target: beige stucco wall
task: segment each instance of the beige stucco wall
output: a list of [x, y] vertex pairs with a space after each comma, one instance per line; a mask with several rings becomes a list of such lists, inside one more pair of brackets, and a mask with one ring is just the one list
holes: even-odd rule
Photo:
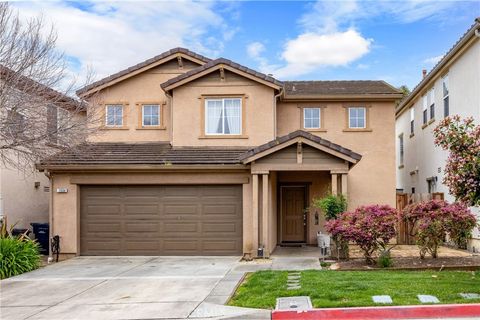
[[[219, 70], [203, 78], [188, 83], [173, 90], [173, 146], [256, 146], [268, 142], [274, 138], [273, 107], [274, 90], [264, 85], [229, 72], [225, 71], [225, 80], [221, 82]], [[230, 95], [245, 96], [243, 107], [245, 116], [244, 120], [245, 127], [244, 138], [202, 138], [202, 131], [204, 127], [201, 96], [203, 95]]]
[[[314, 134], [361, 154], [363, 158], [348, 172], [348, 195], [349, 209], [353, 209], [361, 205], [370, 204], [388, 204], [395, 207], [395, 127], [394, 102], [362, 102], [352, 103], [330, 102], [308, 103], [288, 103], [282, 102], [277, 105], [277, 116], [278, 136], [300, 129], [302, 113], [301, 107], [308, 106], [323, 106], [322, 114], [325, 131], [310, 131]], [[346, 110], [344, 106], [368, 106], [368, 121], [371, 131], [343, 131], [347, 126]]]
[[[23, 172], [18, 170], [0, 167], [0, 197], [2, 200], [0, 204], [2, 206], [1, 211], [7, 218], [9, 226], [16, 224], [15, 228], [27, 228], [31, 229], [30, 223], [35, 222], [43, 223], [48, 222], [48, 209], [50, 193], [43, 187], [49, 187], [49, 180], [42, 172], [27, 171]], [[39, 182], [41, 184], [35, 189], [35, 182]]]
[[[125, 103], [124, 110], [126, 117], [124, 118], [126, 122], [124, 129], [103, 129], [88, 138], [94, 142], [134, 142], [169, 141], [170, 119], [170, 107], [167, 102], [167, 98], [163, 90], [161, 89], [160, 84], [189, 70], [199, 65], [184, 60], [184, 64], [181, 70], [175, 58], [174, 60], [148, 70], [111, 86], [99, 92], [91, 98], [92, 104], [90, 111], [99, 117], [103, 114], [104, 104]], [[163, 104], [162, 111], [164, 129], [139, 129], [140, 114], [138, 111], [137, 103], [150, 103]], [[94, 125], [102, 125], [99, 122]]]

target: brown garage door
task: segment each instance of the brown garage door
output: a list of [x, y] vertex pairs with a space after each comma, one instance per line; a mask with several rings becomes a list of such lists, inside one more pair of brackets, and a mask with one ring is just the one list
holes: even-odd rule
[[81, 186], [81, 255], [233, 255], [242, 253], [242, 186], [218, 186]]

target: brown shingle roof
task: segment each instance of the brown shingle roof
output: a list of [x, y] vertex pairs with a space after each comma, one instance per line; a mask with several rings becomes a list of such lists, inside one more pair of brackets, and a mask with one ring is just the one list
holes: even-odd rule
[[131, 164], [157, 164], [161, 165], [202, 164], [240, 164], [239, 156], [247, 150], [246, 148], [227, 148], [205, 147], [192, 147], [172, 148], [169, 143], [86, 143], [78, 146], [75, 151], [66, 151], [55, 155], [50, 158], [43, 161], [38, 165], [38, 168], [48, 168], [49, 166], [76, 165]]
[[425, 85], [437, 75], [440, 71], [461, 48], [473, 37], [475, 37], [475, 32], [478, 28], [480, 31], [480, 17], [477, 17], [472, 25], [460, 38], [447, 52], [442, 58], [422, 80], [417, 85], [405, 99], [403, 99], [396, 109], [396, 114], [397, 116], [402, 113], [403, 109], [411, 102], [414, 97], [424, 89]]
[[396, 89], [384, 81], [368, 80], [354, 80], [350, 81], [285, 81], [285, 96], [299, 96], [344, 95], [392, 94], [397, 94], [402, 93], [397, 89]]
[[156, 62], [169, 56], [174, 54], [181, 53], [188, 55], [202, 61], [206, 63], [212, 60], [204, 56], [196, 53], [185, 48], [178, 47], [162, 53], [152, 58], [146, 60], [128, 68], [113, 74], [107, 77], [95, 82], [76, 91], [77, 95], [80, 95], [92, 89], [107, 83], [111, 81], [135, 71]]
[[339, 152], [343, 154], [356, 160], [360, 160], [362, 157], [360, 154], [356, 153], [349, 149], [337, 144], [333, 143], [328, 140], [324, 139], [305, 131], [301, 130], [297, 130], [281, 137], [259, 146], [251, 149], [244, 153], [240, 156], [240, 160], [244, 160], [278, 145], [289, 141], [298, 137], [302, 137], [326, 147], [334, 151]]
[[223, 64], [239, 70], [258, 78], [263, 80], [274, 84], [278, 86], [282, 87], [284, 83], [272, 77], [254, 70], [247, 67], [234, 62], [228, 59], [222, 58], [218, 58], [220, 59], [213, 60], [203, 65], [198, 67], [178, 76], [171, 79], [161, 84], [162, 90], [178, 82], [188, 78], [220, 64]]

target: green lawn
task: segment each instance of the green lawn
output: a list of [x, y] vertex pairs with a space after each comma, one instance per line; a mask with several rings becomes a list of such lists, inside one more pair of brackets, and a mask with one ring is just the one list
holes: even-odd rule
[[440, 272], [428, 271], [321, 271], [311, 270], [301, 272], [301, 290], [286, 290], [287, 271], [260, 271], [248, 275], [245, 282], [239, 287], [229, 304], [236, 306], [274, 309], [277, 297], [300, 296], [305, 295], [310, 297], [314, 306], [318, 308], [325, 307], [347, 307], [376, 305], [372, 302], [371, 295], [391, 295], [394, 305], [407, 305], [420, 304], [416, 296], [420, 294], [434, 295], [443, 303], [479, 303], [480, 299], [470, 300], [463, 300], [458, 293], [480, 293], [480, 273], [468, 271], [444, 271]]

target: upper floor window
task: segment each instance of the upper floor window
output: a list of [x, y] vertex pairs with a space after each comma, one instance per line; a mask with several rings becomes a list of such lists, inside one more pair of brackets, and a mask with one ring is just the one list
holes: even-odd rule
[[321, 114], [321, 109], [319, 108], [304, 108], [304, 128], [307, 129], [319, 129], [321, 126], [321, 118], [320, 120]]
[[430, 112], [430, 118], [431, 120], [435, 118], [435, 89], [433, 86], [429, 91], [428, 95], [428, 99]]
[[414, 112], [414, 108], [412, 108], [414, 107], [410, 108], [410, 136], [413, 136], [414, 134], [414, 117], [415, 113]]
[[399, 166], [403, 166], [404, 164], [404, 144], [403, 133], [398, 136], [399, 142]]
[[242, 98], [223, 98], [221, 99], [205, 99], [205, 133], [208, 135], [241, 135], [242, 119]]
[[146, 105], [142, 105], [142, 126], [148, 127], [151, 126], [160, 126], [160, 105], [154, 104], [144, 104]]
[[364, 128], [366, 128], [366, 108], [364, 107], [349, 107], [348, 110], [349, 124], [349, 128], [359, 129]]
[[449, 79], [448, 74], [444, 76], [442, 80], [443, 86], [443, 101], [444, 113], [444, 117], [450, 116], [449, 115]]
[[424, 95], [422, 98], [423, 110], [422, 108], [423, 121], [424, 126], [427, 123], [428, 117], [427, 111], [428, 107], [427, 95]]
[[106, 118], [105, 122], [106, 126], [116, 127], [123, 126], [123, 105], [119, 104], [114, 104], [116, 105], [106, 105]]

